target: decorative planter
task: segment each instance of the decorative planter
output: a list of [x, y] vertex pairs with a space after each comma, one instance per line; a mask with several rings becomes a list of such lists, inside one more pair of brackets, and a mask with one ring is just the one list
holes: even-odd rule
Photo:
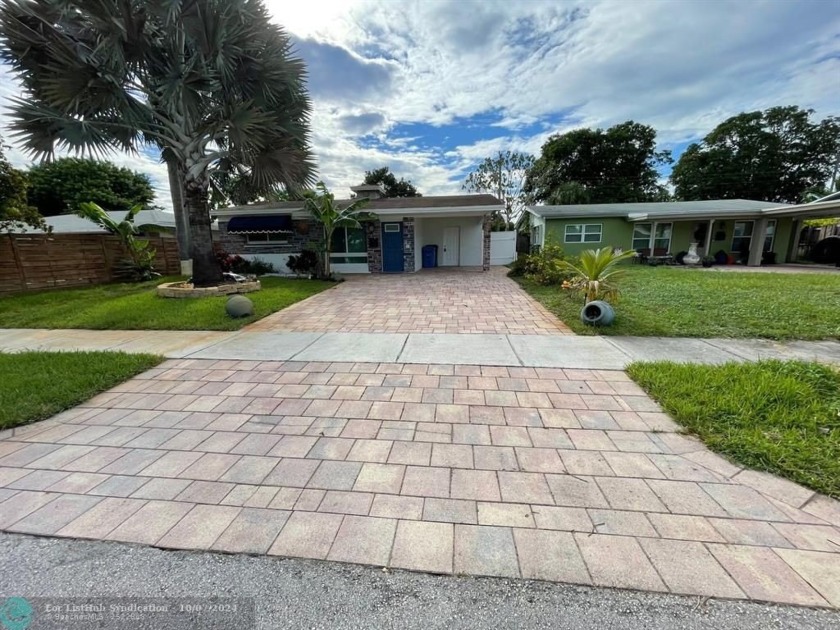
[[612, 324], [615, 318], [615, 312], [611, 305], [604, 301], [593, 301], [584, 305], [580, 315], [581, 321], [585, 324], [593, 326], [607, 326]]
[[172, 298], [195, 298], [220, 296], [253, 292], [262, 289], [259, 280], [236, 283], [226, 284], [210, 287], [195, 287], [191, 284], [180, 282], [166, 283], [159, 285], [156, 289], [157, 295], [161, 297]]
[[683, 260], [684, 264], [689, 265], [696, 265], [701, 262], [701, 258], [697, 252], [698, 243], [695, 242], [690, 244], [688, 253], [684, 256]]

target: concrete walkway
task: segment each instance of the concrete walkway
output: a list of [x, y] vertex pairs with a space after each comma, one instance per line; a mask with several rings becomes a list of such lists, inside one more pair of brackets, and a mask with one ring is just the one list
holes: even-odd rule
[[15, 533], [136, 543], [172, 549], [206, 550], [318, 559], [436, 573], [523, 578], [709, 597], [744, 599], [840, 608], [840, 503], [782, 479], [741, 468], [708, 451], [702, 443], [680, 433], [677, 425], [621, 371], [465, 365], [173, 359], [46, 421], [0, 433], [0, 529]]
[[232, 359], [264, 361], [388, 362], [406, 364], [424, 363], [584, 369], [622, 369], [634, 361], [670, 360], [680, 362], [716, 364], [732, 361], [754, 361], [760, 359], [796, 359], [840, 363], [840, 343], [833, 341], [802, 341], [780, 342], [760, 340], [543, 335], [301, 332], [124, 331], [0, 329], [0, 353], [27, 350], [112, 350], [156, 353], [171, 358]]

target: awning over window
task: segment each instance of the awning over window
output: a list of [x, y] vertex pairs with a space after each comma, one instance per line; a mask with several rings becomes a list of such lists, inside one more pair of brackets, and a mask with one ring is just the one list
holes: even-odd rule
[[234, 234], [282, 233], [293, 233], [292, 219], [290, 215], [268, 215], [264, 216], [240, 216], [232, 217], [228, 223], [228, 232]]

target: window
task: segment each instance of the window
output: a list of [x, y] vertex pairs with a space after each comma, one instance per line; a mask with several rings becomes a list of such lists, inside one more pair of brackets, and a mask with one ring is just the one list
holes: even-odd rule
[[245, 234], [247, 245], [260, 245], [280, 243], [287, 243], [289, 238], [289, 234], [285, 232], [262, 232], [258, 233], [249, 233]]
[[384, 224], [384, 231], [387, 232], [400, 232], [401, 228], [400, 224], [396, 223], [388, 223]]
[[672, 223], [658, 223], [656, 226], [654, 236], [654, 255], [657, 255], [656, 252], [662, 250], [666, 253], [670, 250], [670, 245], [672, 233]]
[[[655, 228], [652, 254], [657, 255], [669, 252], [672, 234], [672, 223], [658, 223]], [[651, 223], [643, 223], [641, 224], [634, 224], [632, 247], [634, 251], [647, 250], [650, 248], [650, 240], [652, 225]]]
[[652, 224], [648, 223], [641, 224], [634, 224], [633, 238], [632, 243], [632, 249], [636, 251], [645, 250], [649, 249], [650, 245], [650, 236]]
[[331, 246], [331, 262], [340, 264], [345, 263], [353, 264], [367, 262], [367, 250], [366, 237], [364, 229], [358, 228], [337, 228], [333, 234]]
[[749, 251], [753, 230], [754, 221], [736, 221], [734, 224], [733, 238], [730, 252], [745, 253]]
[[768, 221], [764, 245], [764, 252], [769, 252], [773, 250], [774, 241], [776, 225], [776, 219]]
[[602, 235], [602, 224], [570, 224], [565, 226], [564, 243], [600, 243]]

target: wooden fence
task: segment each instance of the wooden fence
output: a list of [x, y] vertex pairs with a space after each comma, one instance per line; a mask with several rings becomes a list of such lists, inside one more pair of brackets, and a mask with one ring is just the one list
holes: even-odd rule
[[[0, 295], [35, 290], [63, 287], [84, 286], [111, 282], [116, 279], [113, 272], [115, 262], [126, 257], [117, 237], [107, 234], [13, 234], [0, 236]], [[176, 238], [168, 236], [152, 236], [147, 239], [157, 251], [155, 267], [158, 272], [167, 275], [176, 275], [181, 273]]]

